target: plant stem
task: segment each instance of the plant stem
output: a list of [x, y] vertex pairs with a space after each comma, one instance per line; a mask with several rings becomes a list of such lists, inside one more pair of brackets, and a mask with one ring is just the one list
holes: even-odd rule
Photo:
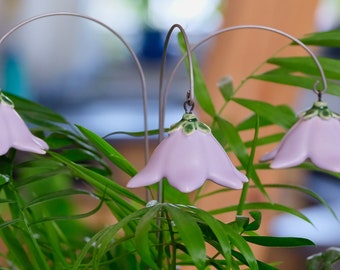
[[[255, 128], [253, 141], [250, 154], [246, 172], [248, 179], [251, 179], [251, 173], [253, 165], [254, 158], [257, 145], [259, 129], [259, 124], [260, 120], [258, 115], [256, 114], [255, 113], [256, 119]], [[243, 214], [243, 210], [247, 195], [249, 187], [249, 182], [245, 183], [244, 184], [242, 190], [241, 196], [239, 202], [237, 209], [237, 215], [241, 215]]]
[[245, 183], [244, 184], [242, 190], [242, 191], [239, 202], [237, 209], [237, 215], [240, 216], [243, 214], [243, 210], [244, 206], [246, 200], [249, 187], [249, 182]]

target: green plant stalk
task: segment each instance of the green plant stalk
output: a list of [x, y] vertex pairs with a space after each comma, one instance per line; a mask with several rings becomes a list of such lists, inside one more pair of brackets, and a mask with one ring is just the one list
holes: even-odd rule
[[157, 233], [158, 246], [157, 251], [157, 266], [160, 268], [158, 269], [162, 269], [163, 261], [163, 245], [164, 235], [163, 228], [164, 226], [162, 220], [165, 216], [164, 214], [164, 210], [160, 210], [160, 212], [158, 215], [157, 219], [159, 230]]
[[[253, 166], [254, 158], [257, 145], [259, 129], [259, 117], [256, 113], [256, 124], [255, 129], [253, 142], [250, 155], [247, 169], [247, 173], [246, 173], [249, 180], [250, 172], [249, 174], [251, 166]], [[242, 190], [242, 191], [237, 209], [237, 215], [241, 216], [243, 214], [243, 210], [249, 188], [249, 182], [245, 183], [244, 184]]]
[[176, 264], [177, 266], [176, 257], [176, 241], [174, 237], [174, 233], [172, 229], [171, 219], [170, 218], [167, 212], [165, 213], [168, 226], [171, 240], [172, 252], [171, 261], [169, 270], [176, 270]]

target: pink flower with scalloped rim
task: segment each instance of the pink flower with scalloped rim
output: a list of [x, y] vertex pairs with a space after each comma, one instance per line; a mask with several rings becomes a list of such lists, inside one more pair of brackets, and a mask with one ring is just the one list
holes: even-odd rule
[[41, 154], [45, 154], [45, 150], [48, 150], [48, 145], [41, 139], [33, 135], [17, 112], [15, 111], [14, 106], [0, 99], [0, 130], [1, 128], [0, 137], [0, 155], [6, 154], [11, 147], [19, 150], [31, 152]]
[[280, 143], [274, 150], [264, 155], [260, 160], [264, 162], [266, 161], [273, 160], [270, 167], [276, 169], [293, 167], [299, 165], [307, 160], [311, 162], [321, 169], [327, 170], [335, 172], [340, 172], [340, 146], [339, 142], [340, 132], [340, 124], [339, 115], [329, 110], [325, 102], [316, 102], [312, 108], [304, 113], [297, 123], [289, 130]]
[[211, 133], [209, 127], [198, 121], [193, 114], [185, 114], [180, 122], [175, 125], [169, 133], [169, 136], [162, 141], [154, 151], [147, 164], [141, 171], [128, 182], [127, 187], [133, 188], [151, 185], [159, 181], [165, 177], [171, 185], [182, 192], [190, 192], [197, 189], [202, 186], [207, 179], [208, 179], [220, 185], [236, 189], [242, 189], [243, 183], [248, 181], [245, 175], [238, 171], [232, 163], [225, 151]]

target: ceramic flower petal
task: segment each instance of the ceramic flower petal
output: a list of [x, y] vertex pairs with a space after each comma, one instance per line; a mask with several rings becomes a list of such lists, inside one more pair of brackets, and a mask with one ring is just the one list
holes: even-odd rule
[[297, 123], [289, 130], [277, 148], [263, 156], [259, 161], [266, 161], [273, 160], [270, 166], [272, 168], [286, 168], [296, 166], [308, 160], [320, 168], [323, 169], [335, 172], [340, 172], [340, 145], [338, 139], [340, 135], [340, 117], [329, 110], [326, 103], [322, 102], [316, 102], [312, 108], [304, 113]]
[[1, 129], [0, 136], [0, 155], [6, 154], [11, 147], [19, 150], [31, 152], [41, 154], [45, 154], [45, 150], [48, 150], [48, 145], [42, 140], [31, 133], [26, 125], [22, 119], [19, 115], [15, 110], [13, 105], [8, 103], [7, 98], [6, 100], [1, 92], [0, 103], [0, 125]]
[[170, 184], [182, 192], [190, 192], [202, 186], [207, 179], [211, 180], [220, 185], [236, 189], [242, 188], [244, 182], [248, 181], [245, 175], [239, 172], [234, 166], [224, 150], [211, 133], [209, 127], [198, 121], [194, 115], [190, 114], [184, 114], [183, 119], [172, 127], [168, 137], [162, 141], [153, 153], [145, 167], [135, 176], [128, 182], [127, 187], [132, 188], [150, 185], [160, 181], [163, 177], [167, 178]]

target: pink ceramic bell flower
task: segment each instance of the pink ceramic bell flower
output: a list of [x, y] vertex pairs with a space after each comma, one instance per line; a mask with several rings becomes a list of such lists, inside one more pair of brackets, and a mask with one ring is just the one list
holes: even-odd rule
[[259, 161], [266, 161], [273, 160], [270, 166], [272, 168], [286, 168], [296, 166], [308, 160], [322, 169], [340, 173], [340, 145], [339, 141], [340, 133], [340, 115], [337, 114], [329, 110], [326, 103], [320, 101], [314, 103], [313, 107], [307, 111], [303, 113], [297, 123], [289, 130], [280, 143], [274, 150], [264, 155]]
[[198, 121], [194, 114], [190, 113], [185, 113], [181, 121], [171, 127], [169, 132], [169, 136], [162, 141], [154, 151], [147, 164], [141, 171], [128, 182], [127, 187], [132, 188], [147, 186], [158, 182], [165, 177], [171, 185], [182, 192], [190, 192], [197, 189], [202, 186], [207, 179], [211, 180], [220, 185], [236, 189], [241, 189], [244, 182], [248, 181], [246, 177], [235, 168], [225, 151], [210, 132], [210, 128], [201, 122]]
[[17, 112], [15, 111], [13, 103], [2, 93], [0, 91], [0, 155], [6, 154], [11, 147], [19, 150], [31, 152], [41, 154], [45, 154], [45, 150], [48, 150], [48, 145], [41, 139], [33, 135]]

